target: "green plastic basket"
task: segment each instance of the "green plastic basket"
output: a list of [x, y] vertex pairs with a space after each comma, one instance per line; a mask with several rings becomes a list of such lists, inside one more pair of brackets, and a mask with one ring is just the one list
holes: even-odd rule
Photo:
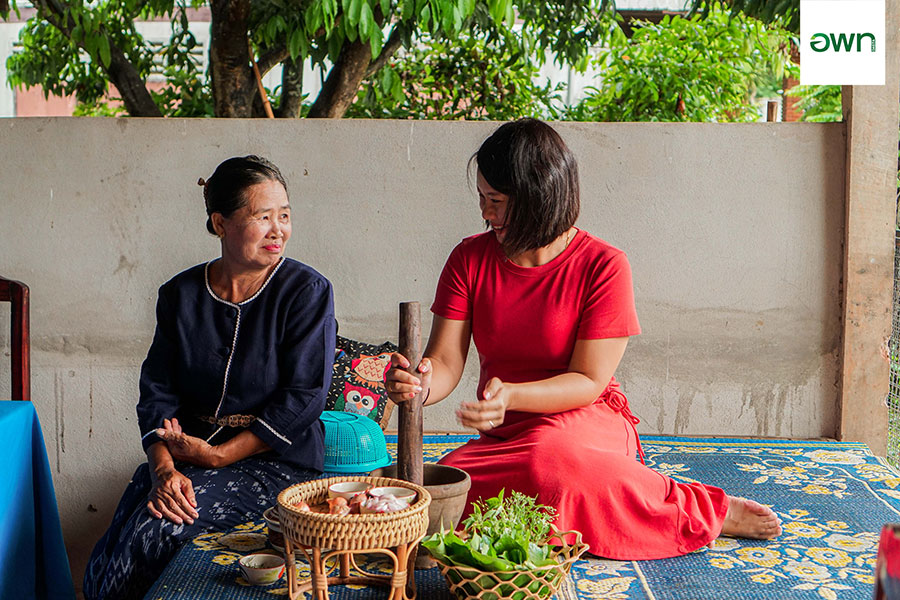
[[368, 472], [391, 464], [392, 460], [388, 454], [384, 433], [376, 422], [364, 416], [352, 413], [335, 411], [324, 411], [320, 418], [325, 427], [325, 445], [324, 468], [326, 472], [347, 473], [357, 473]]

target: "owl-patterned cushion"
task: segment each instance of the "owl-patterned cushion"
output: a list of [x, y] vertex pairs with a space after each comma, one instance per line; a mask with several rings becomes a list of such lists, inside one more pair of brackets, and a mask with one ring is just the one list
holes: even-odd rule
[[367, 416], [380, 425], [383, 430], [387, 427], [393, 405], [389, 399], [384, 384], [384, 376], [390, 365], [390, 354], [398, 350], [397, 346], [389, 342], [376, 346], [338, 336], [332, 379], [326, 402], [325, 410], [350, 412]]

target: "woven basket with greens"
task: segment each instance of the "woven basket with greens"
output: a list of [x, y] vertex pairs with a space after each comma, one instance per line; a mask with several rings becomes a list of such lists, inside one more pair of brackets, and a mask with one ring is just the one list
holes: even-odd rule
[[[537, 504], [534, 498], [515, 492], [505, 497], [502, 490], [497, 497], [473, 503], [471, 515], [463, 521], [463, 532], [438, 532], [422, 541], [422, 545], [428, 550], [437, 562], [452, 591], [461, 599], [472, 598], [483, 600], [543, 600], [557, 593], [574, 562], [588, 549], [581, 541], [580, 531], [557, 532], [552, 523], [556, 512], [551, 508]], [[574, 544], [568, 544], [565, 540], [574, 535]]]

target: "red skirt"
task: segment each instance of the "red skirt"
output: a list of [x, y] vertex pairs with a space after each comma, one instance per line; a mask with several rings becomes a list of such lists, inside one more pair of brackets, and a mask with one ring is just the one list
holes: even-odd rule
[[539, 503], [554, 507], [558, 514], [555, 524], [560, 531], [579, 530], [593, 554], [616, 560], [658, 559], [687, 554], [707, 544], [720, 534], [729, 500], [722, 489], [697, 483], [683, 484], [656, 472], [634, 458], [640, 443], [625, 398], [615, 390], [611, 399], [615, 408], [603, 400], [586, 407], [553, 414], [510, 413], [505, 423], [456, 449], [439, 462], [467, 470], [472, 480], [467, 506], [475, 499], [495, 497], [501, 489], [518, 491], [537, 498]]

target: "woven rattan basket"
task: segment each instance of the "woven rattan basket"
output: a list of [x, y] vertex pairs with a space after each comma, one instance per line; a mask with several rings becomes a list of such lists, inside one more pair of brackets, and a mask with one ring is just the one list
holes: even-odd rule
[[[294, 544], [322, 549], [341, 550], [361, 550], [379, 548], [389, 548], [417, 540], [425, 534], [428, 523], [428, 507], [431, 502], [431, 496], [425, 488], [402, 480], [382, 477], [334, 477], [296, 484], [282, 491], [277, 498], [279, 515], [282, 531]], [[413, 489], [418, 494], [415, 502], [408, 508], [394, 512], [378, 514], [353, 514], [344, 516], [302, 511], [294, 507], [294, 503], [302, 500], [311, 506], [325, 502], [328, 496], [328, 486], [343, 481], [364, 481], [376, 486], [398, 486]]]
[[[552, 550], [551, 556], [559, 561], [558, 564], [533, 570], [509, 571], [482, 571], [474, 567], [453, 565], [436, 558], [435, 559], [452, 592], [462, 600], [470, 599], [487, 600], [545, 600], [558, 593], [572, 566], [589, 547], [581, 541], [581, 533], [576, 531], [553, 533], [550, 540], [557, 538], [563, 543]], [[575, 541], [572, 545], [565, 543], [565, 535], [575, 535]]]

